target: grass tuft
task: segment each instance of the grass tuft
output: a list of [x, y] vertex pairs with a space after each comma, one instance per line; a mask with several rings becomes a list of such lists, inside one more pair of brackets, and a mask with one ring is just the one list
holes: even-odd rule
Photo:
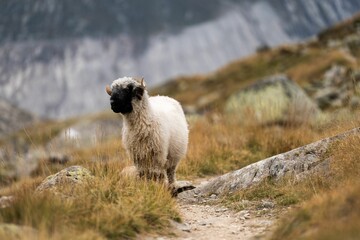
[[13, 189], [11, 193], [16, 199], [12, 207], [3, 209], [0, 213], [0, 222], [11, 223], [28, 226], [38, 229], [45, 236], [62, 236], [62, 233], [69, 231], [77, 233], [85, 232], [91, 229], [91, 234], [109, 239], [132, 238], [140, 233], [151, 232], [165, 231], [169, 224], [169, 219], [179, 221], [179, 217], [174, 200], [165, 186], [153, 182], [141, 181], [120, 176], [121, 164], [111, 163], [106, 166], [97, 165], [93, 167], [95, 179], [75, 189], [64, 189], [64, 191], [74, 191], [70, 194], [75, 197], [65, 199], [58, 195], [48, 194], [34, 195], [33, 191], [36, 185], [35, 182], [30, 188], [28, 183], [26, 186]]

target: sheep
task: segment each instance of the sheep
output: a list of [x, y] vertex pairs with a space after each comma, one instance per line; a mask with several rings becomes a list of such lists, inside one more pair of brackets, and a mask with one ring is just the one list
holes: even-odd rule
[[179, 162], [185, 155], [187, 151], [188, 139], [189, 130], [185, 116], [181, 106], [177, 100], [164, 96], [157, 96], [149, 97], [143, 79], [140, 81], [131, 77], [124, 77], [113, 81], [110, 87], [106, 85], [106, 91], [110, 96], [111, 109], [116, 113], [120, 113], [123, 117], [122, 140], [127, 153], [133, 162], [140, 177], [166, 183], [171, 189], [176, 181], [175, 172]]

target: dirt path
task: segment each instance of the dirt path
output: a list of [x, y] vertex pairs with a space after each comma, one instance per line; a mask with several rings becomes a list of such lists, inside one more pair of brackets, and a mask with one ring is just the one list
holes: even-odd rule
[[263, 239], [268, 233], [276, 218], [272, 213], [253, 210], [243, 210], [239, 212], [235, 212], [222, 206], [202, 204], [194, 204], [180, 203], [180, 210], [182, 215], [183, 223], [181, 224], [174, 224], [177, 229], [176, 234], [178, 236], [173, 239], [202, 239], [206, 240], [217, 239], [243, 239], [241, 240], [250, 239]]
[[279, 214], [277, 210], [274, 209], [274, 205], [270, 202], [265, 202], [262, 204], [256, 204], [261, 207], [255, 207], [254, 204], [248, 203], [249, 207], [245, 207], [244, 210], [238, 212], [215, 203], [218, 199], [209, 197], [208, 199], [203, 198], [195, 203], [191, 200], [187, 199], [178, 199], [179, 209], [183, 221], [182, 223], [172, 222], [175, 236], [168, 236], [146, 237], [143, 239], [150, 240], [182, 239], [191, 240], [214, 240], [223, 239], [227, 240], [238, 239], [244, 240], [253, 239], [263, 239], [270, 234], [277, 219]]

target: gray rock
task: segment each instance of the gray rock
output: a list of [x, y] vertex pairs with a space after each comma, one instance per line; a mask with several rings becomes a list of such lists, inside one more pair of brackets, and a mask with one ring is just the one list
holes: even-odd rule
[[358, 96], [353, 96], [350, 101], [350, 107], [352, 110], [359, 109], [360, 107], [360, 97]]
[[260, 206], [260, 208], [269, 209], [274, 208], [275, 206], [275, 204], [273, 202], [265, 200], [262, 200]]
[[10, 206], [14, 200], [14, 197], [12, 196], [3, 196], [1, 197], [0, 198], [0, 209], [2, 208], [6, 208]]
[[179, 194], [183, 192], [188, 191], [195, 189], [195, 187], [191, 182], [187, 181], [176, 181], [173, 186], [172, 190], [172, 194], [175, 198]]
[[284, 75], [277, 75], [261, 80], [250, 86], [241, 90], [237, 93], [231, 96], [226, 103], [226, 112], [232, 114], [236, 114], [240, 119], [252, 121], [256, 121], [263, 124], [276, 123], [299, 123], [306, 122], [315, 118], [320, 112], [316, 105], [299, 86]]
[[76, 124], [63, 130], [54, 138], [47, 144], [47, 148], [49, 152], [53, 152], [55, 150], [61, 154], [65, 154], [71, 150], [79, 148], [92, 147], [112, 137], [121, 137], [121, 130], [120, 132], [122, 121], [115, 114], [114, 117], [107, 117], [103, 119], [101, 117], [93, 119], [94, 118], [88, 118], [85, 120], [78, 121]]
[[170, 221], [171, 225], [175, 228], [181, 231], [187, 232], [191, 232], [191, 226], [189, 224], [185, 223], [181, 223], [171, 220]]
[[357, 100], [357, 92], [360, 86], [360, 74], [356, 71], [354, 71], [344, 66], [335, 64], [329, 69], [325, 73], [321, 80], [314, 83], [309, 91], [312, 92], [312, 95], [318, 106], [322, 109], [333, 109], [345, 107], [356, 108], [358, 103]]
[[316, 171], [320, 171], [320, 168], [326, 168], [330, 159], [326, 154], [330, 145], [340, 140], [360, 133], [360, 128], [356, 128], [344, 133], [315, 142], [295, 149], [260, 161], [249, 165], [243, 168], [215, 178], [210, 181], [205, 185], [199, 186], [195, 189], [179, 194], [179, 197], [183, 199], [190, 199], [194, 198], [194, 193], [198, 196], [211, 196], [212, 194], [221, 195], [228, 194], [232, 192], [252, 186], [268, 178], [278, 180], [289, 175], [294, 176], [299, 179], [308, 175], [306, 173]]
[[54, 193], [56, 194], [61, 193], [62, 188], [68, 186], [74, 187], [86, 181], [90, 181], [93, 177], [92, 173], [87, 169], [80, 166], [72, 166], [67, 168], [66, 168], [55, 174], [47, 177], [36, 189], [35, 193], [40, 193], [49, 190]]

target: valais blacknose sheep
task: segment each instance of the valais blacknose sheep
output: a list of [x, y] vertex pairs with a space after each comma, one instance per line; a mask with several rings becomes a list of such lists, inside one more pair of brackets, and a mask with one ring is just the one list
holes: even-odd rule
[[106, 91], [110, 96], [111, 109], [116, 113], [121, 113], [123, 117], [122, 141], [130, 157], [133, 161], [136, 167], [139, 176], [154, 180], [167, 182], [170, 187], [175, 183], [175, 172], [180, 159], [184, 157], [187, 151], [188, 139], [188, 128], [184, 113], [179, 103], [170, 97], [160, 96], [149, 97], [142, 78], [141, 82], [131, 77], [123, 77], [112, 82], [111, 87], [106, 86]]

